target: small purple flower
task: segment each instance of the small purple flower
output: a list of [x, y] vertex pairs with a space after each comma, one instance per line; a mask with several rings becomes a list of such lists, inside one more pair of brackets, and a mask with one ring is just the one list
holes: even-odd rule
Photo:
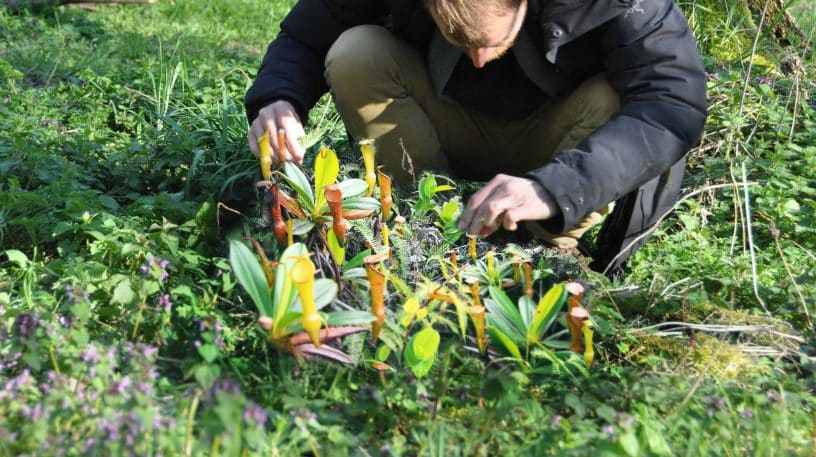
[[243, 413], [243, 420], [248, 423], [254, 423], [258, 428], [262, 428], [265, 426], [267, 419], [267, 415], [264, 409], [260, 407], [260, 406], [253, 402], [249, 402]]
[[564, 417], [560, 415], [556, 415], [551, 419], [550, 423], [550, 427], [554, 429], [560, 427], [564, 419]]
[[34, 334], [39, 324], [39, 318], [29, 313], [22, 313], [17, 316], [13, 326], [14, 332], [20, 342], [24, 342]]
[[197, 348], [201, 347], [202, 343], [200, 340], [195, 340], [194, 342], [194, 346]]
[[601, 432], [606, 435], [613, 442], [617, 442], [617, 436], [615, 430], [615, 428], [611, 425], [604, 425], [606, 426], [602, 427]]
[[82, 453], [87, 453], [94, 447], [95, 443], [95, 439], [93, 438], [88, 438], [85, 443]]
[[748, 420], [752, 418], [753, 418], [753, 411], [749, 408], [744, 408], [744, 409], [740, 411], [740, 417], [743, 419]]
[[111, 388], [111, 394], [116, 395], [121, 395], [125, 393], [129, 389], [131, 385], [131, 380], [129, 376], [125, 376], [113, 384]]
[[785, 396], [783, 391], [778, 394], [773, 391], [769, 390], [766, 393], [767, 398], [772, 402], [785, 401]]
[[100, 356], [98, 350], [94, 344], [89, 344], [87, 349], [80, 354], [80, 359], [86, 363], [97, 364], [100, 360]]
[[169, 294], [165, 294], [159, 298], [158, 304], [159, 308], [162, 308], [165, 312], [169, 312], [170, 311], [172, 307], [172, 303], [170, 299], [170, 295]]

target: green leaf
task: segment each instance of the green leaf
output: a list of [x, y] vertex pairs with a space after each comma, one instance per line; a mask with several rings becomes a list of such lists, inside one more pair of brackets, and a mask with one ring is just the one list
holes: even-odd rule
[[488, 326], [487, 330], [491, 340], [494, 340], [494, 344], [499, 343], [506, 349], [509, 354], [519, 362], [523, 361], [523, 358], [517, 345], [503, 332], [496, 327], [492, 326]]
[[519, 312], [524, 323], [525, 327], [529, 329], [532, 323], [536, 307], [533, 301], [530, 297], [524, 295], [519, 299], [518, 306]]
[[377, 349], [375, 353], [375, 359], [380, 362], [385, 362], [388, 358], [390, 356], [391, 350], [387, 345], [381, 344]]
[[315, 206], [314, 203], [314, 196], [308, 179], [303, 173], [298, 166], [291, 162], [286, 162], [284, 165], [284, 174], [282, 175], [284, 179], [295, 191], [301, 198], [305, 210], [309, 213], [313, 212]]
[[440, 341], [440, 336], [438, 332], [431, 327], [427, 327], [413, 336], [410, 343], [414, 354], [420, 359], [426, 359], [435, 357]]
[[364, 250], [360, 252], [347, 262], [343, 266], [343, 271], [346, 272], [350, 270], [363, 265], [365, 257], [372, 254], [372, 250], [370, 248]]
[[372, 314], [366, 311], [354, 310], [348, 310], [346, 311], [340, 311], [327, 314], [326, 319], [327, 325], [340, 327], [345, 326], [367, 325], [374, 321], [377, 318]]
[[344, 199], [360, 196], [364, 194], [368, 189], [368, 185], [364, 180], [355, 178], [350, 178], [338, 183], [338, 186], [342, 193]]
[[496, 309], [487, 311], [497, 313], [501, 315], [510, 323], [513, 328], [514, 332], [522, 336], [526, 335], [527, 326], [525, 324], [517, 307], [501, 288], [494, 286], [489, 286], [489, 295], [497, 306]]
[[295, 243], [286, 248], [280, 257], [280, 263], [276, 269], [275, 278], [275, 286], [272, 292], [272, 314], [267, 314], [273, 317], [275, 322], [273, 332], [285, 327], [279, 326], [280, 320], [290, 309], [294, 302], [296, 296], [294, 284], [290, 277], [289, 272], [297, 258], [308, 253], [306, 246], [301, 243]]
[[432, 198], [435, 192], [435, 188], [437, 187], [437, 181], [433, 175], [427, 175], [420, 179], [418, 189], [419, 195], [419, 199], [428, 201]]
[[126, 279], [121, 281], [114, 290], [111, 300], [113, 304], [114, 303], [125, 305], [131, 304], [134, 298], [134, 293], [132, 289], [130, 279]]
[[338, 240], [335, 232], [333, 228], [329, 228], [327, 235], [327, 242], [329, 251], [336, 265], [341, 266], [345, 259], [345, 248], [341, 246]]
[[254, 254], [246, 245], [239, 241], [235, 240], [230, 240], [230, 250], [229, 257], [233, 273], [252, 299], [258, 309], [261, 316], [275, 316], [274, 312], [271, 293], [262, 268]]
[[23, 268], [26, 266], [29, 261], [26, 255], [22, 252], [18, 250], [13, 249], [9, 250], [6, 250], [5, 253], [9, 261], [16, 264], [18, 267]]
[[497, 328], [507, 335], [512, 335], [512, 340], [518, 344], [526, 344], [526, 333], [519, 333], [507, 317], [497, 310], [500, 308], [491, 298], [484, 298], [484, 305], [487, 310], [487, 322], [488, 326], [493, 326]]
[[537, 306], [534, 320], [527, 334], [527, 341], [531, 343], [539, 340], [557, 318], [559, 311], [566, 300], [567, 296], [566, 288], [564, 283], [560, 283], [549, 290], [542, 298]]
[[292, 230], [293, 236], [299, 236], [304, 235], [310, 232], [314, 228], [315, 224], [310, 221], [302, 219], [293, 219]]
[[[318, 311], [328, 305], [336, 296], [338, 291], [338, 286], [333, 280], [326, 278], [319, 278], [315, 280], [313, 288], [315, 300], [315, 306]], [[291, 311], [301, 312], [301, 305], [299, 297], [297, 297], [291, 308]]]
[[212, 363], [220, 355], [220, 351], [218, 347], [213, 344], [204, 344], [197, 348], [198, 352], [207, 363]]
[[339, 162], [335, 152], [330, 149], [322, 146], [315, 159], [315, 173], [314, 171], [315, 182], [314, 186], [315, 190], [314, 206], [312, 212], [313, 217], [319, 216], [319, 212], [325, 202], [324, 187], [332, 184], [336, 182], [339, 172]]
[[370, 197], [359, 196], [357, 197], [353, 197], [343, 200], [343, 211], [354, 210], [375, 210], [380, 208], [380, 203], [377, 199]]
[[428, 327], [413, 335], [406, 345], [404, 354], [406, 363], [417, 378], [421, 378], [429, 372], [433, 365], [439, 344], [439, 334], [432, 327]]

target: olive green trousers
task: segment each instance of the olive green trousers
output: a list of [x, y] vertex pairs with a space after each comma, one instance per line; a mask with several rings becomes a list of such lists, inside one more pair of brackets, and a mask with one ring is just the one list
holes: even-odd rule
[[[336, 106], [349, 132], [356, 140], [373, 139], [377, 149], [377, 160], [397, 183], [408, 184], [424, 170], [443, 172], [465, 179], [488, 180], [500, 173], [520, 176], [547, 163], [560, 151], [574, 147], [619, 110], [620, 98], [602, 74], [591, 78], [571, 93], [541, 107], [525, 119], [512, 121], [493, 118], [439, 97], [432, 84], [425, 58], [414, 48], [396, 37], [383, 27], [364, 25], [347, 30], [334, 43], [325, 60], [325, 76], [332, 90]], [[577, 239], [613, 209], [610, 203], [561, 234], [551, 234], [535, 223], [526, 224], [534, 235], [556, 246], [564, 248], [577, 246]]]

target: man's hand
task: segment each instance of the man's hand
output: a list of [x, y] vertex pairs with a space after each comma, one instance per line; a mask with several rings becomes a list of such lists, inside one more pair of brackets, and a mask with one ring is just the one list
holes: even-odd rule
[[465, 231], [470, 235], [487, 236], [493, 233], [501, 226], [510, 231], [516, 230], [518, 222], [528, 220], [543, 220], [551, 218], [557, 214], [558, 209], [554, 201], [539, 183], [529, 179], [499, 174], [490, 181], [470, 199], [466, 208], [459, 221], [459, 228]]
[[277, 162], [279, 157], [277, 133], [280, 129], [284, 129], [286, 138], [286, 159], [301, 164], [306, 149], [297, 140], [305, 134], [302, 124], [292, 105], [284, 100], [278, 100], [262, 108], [252, 124], [248, 133], [249, 148], [254, 156], [259, 157], [258, 139], [266, 132], [270, 135], [269, 142], [273, 152], [272, 156], [273, 164]]

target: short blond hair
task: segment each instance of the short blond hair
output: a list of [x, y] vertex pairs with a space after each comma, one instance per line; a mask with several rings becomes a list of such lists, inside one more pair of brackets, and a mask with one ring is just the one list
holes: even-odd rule
[[457, 44], [469, 47], [480, 47], [486, 45], [481, 29], [487, 19], [504, 16], [518, 8], [522, 0], [424, 0], [425, 6], [441, 25], [446, 25], [445, 34]]

